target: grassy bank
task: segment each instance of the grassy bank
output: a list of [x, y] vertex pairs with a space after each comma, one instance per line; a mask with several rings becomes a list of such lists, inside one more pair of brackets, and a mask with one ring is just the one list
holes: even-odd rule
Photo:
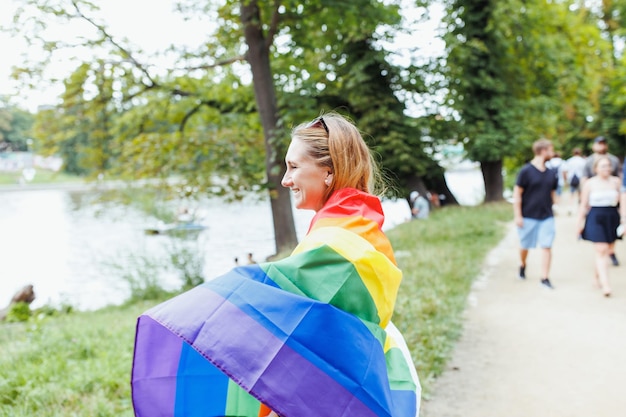
[[513, 211], [509, 202], [472, 207], [454, 207], [435, 211], [427, 221], [413, 221], [394, 229], [388, 234], [393, 243], [399, 266], [403, 270], [404, 276], [397, 302], [393, 320], [403, 332], [416, 364], [425, 396], [428, 396], [432, 381], [442, 372], [454, 343], [458, 338], [462, 329], [462, 315], [473, 280], [480, 274], [485, 256], [504, 236], [506, 222], [512, 220]]
[[[83, 178], [65, 173], [42, 169], [37, 169], [35, 175], [32, 180], [27, 183], [30, 184], [42, 184], [67, 183], [84, 182]], [[22, 171], [16, 172], [0, 172], [0, 185], [13, 185], [20, 184], [20, 180], [22, 177]]]
[[[158, 301], [152, 301], [88, 312], [36, 317], [25, 323], [5, 323], [0, 325], [0, 417], [63, 416], [133, 416], [129, 383], [136, 316]], [[427, 221], [414, 221], [401, 225], [389, 233], [404, 277], [399, 296], [394, 321], [404, 334], [411, 349], [427, 396], [432, 379], [440, 373], [461, 330], [461, 316], [472, 281], [480, 272], [485, 254], [504, 236], [503, 222], [512, 219], [511, 206], [503, 203], [478, 207], [452, 207], [435, 211]]]

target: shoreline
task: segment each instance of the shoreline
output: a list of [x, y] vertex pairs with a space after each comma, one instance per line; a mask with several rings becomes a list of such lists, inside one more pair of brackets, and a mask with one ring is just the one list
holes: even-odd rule
[[91, 184], [82, 182], [76, 183], [52, 183], [30, 184], [0, 184], [0, 193], [5, 192], [37, 191], [48, 190], [61, 190], [78, 191], [87, 190], [91, 188], [95, 188]]
[[121, 180], [99, 181], [94, 181], [82, 180], [84, 181], [68, 182], [35, 183], [23, 184], [0, 184], [0, 193], [5, 192], [38, 191], [52, 190], [75, 191], [97, 191], [117, 189], [128, 188], [145, 185], [154, 182], [149, 180], [142, 180], [129, 182]]

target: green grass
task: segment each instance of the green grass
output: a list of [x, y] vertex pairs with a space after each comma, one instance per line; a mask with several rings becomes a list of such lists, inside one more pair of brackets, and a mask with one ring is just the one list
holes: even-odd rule
[[[4, 323], [0, 325], [0, 417], [12, 417], [133, 416], [130, 394], [130, 377], [136, 317], [158, 301], [152, 301], [107, 308], [93, 312], [76, 312], [51, 316], [38, 315], [25, 323]], [[473, 207], [452, 207], [436, 210], [428, 220], [405, 223], [388, 232], [405, 277], [400, 289], [394, 321], [404, 334], [417, 366], [424, 392], [427, 397], [433, 379], [440, 374], [462, 329], [462, 315], [472, 282], [480, 273], [485, 255], [504, 235], [503, 223], [513, 218], [510, 204], [503, 203]]]
[[399, 226], [388, 233], [394, 247], [398, 263], [404, 274], [397, 301], [393, 320], [397, 327], [403, 332], [415, 362], [422, 385], [424, 396], [428, 396], [434, 378], [441, 374], [462, 329], [462, 315], [472, 283], [479, 274], [488, 251], [502, 239], [505, 231], [504, 224], [513, 218], [512, 206], [506, 202], [472, 207], [450, 207], [435, 211], [427, 221], [413, 221]]
[[[56, 172], [49, 170], [37, 169], [33, 180], [28, 183], [31, 184], [50, 184], [55, 183], [78, 182], [84, 181], [84, 178], [60, 172]], [[0, 172], [0, 185], [15, 185], [20, 183], [21, 172]]]
[[154, 303], [139, 303], [129, 306], [103, 309], [95, 312], [87, 312], [34, 319], [25, 323], [7, 323], [0, 327], [0, 417], [36, 416], [64, 417], [75, 416], [132, 416], [129, 385], [136, 317]]

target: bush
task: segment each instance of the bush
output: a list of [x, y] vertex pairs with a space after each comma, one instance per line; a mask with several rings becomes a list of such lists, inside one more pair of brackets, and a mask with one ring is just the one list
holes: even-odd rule
[[24, 302], [18, 302], [11, 305], [7, 314], [6, 319], [7, 322], [25, 322], [29, 320], [32, 315], [29, 304]]

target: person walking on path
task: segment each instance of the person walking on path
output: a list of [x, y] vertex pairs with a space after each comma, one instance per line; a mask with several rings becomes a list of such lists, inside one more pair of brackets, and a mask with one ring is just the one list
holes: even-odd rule
[[552, 207], [555, 202], [555, 191], [557, 187], [557, 178], [552, 170], [546, 168], [546, 162], [554, 155], [553, 144], [548, 139], [539, 139], [533, 145], [534, 158], [528, 163], [523, 166], [518, 174], [513, 193], [514, 221], [518, 229], [520, 244], [520, 254], [519, 279], [526, 279], [526, 266], [529, 250], [538, 246], [541, 248], [542, 255], [541, 268], [541, 283], [545, 288], [554, 289], [549, 278], [551, 259], [551, 250], [555, 235], [555, 225]]
[[586, 158], [583, 157], [581, 149], [577, 147], [572, 150], [572, 156], [566, 160], [562, 174], [563, 174], [563, 180], [569, 185], [569, 204], [568, 213], [572, 214], [571, 208], [576, 207], [577, 208], [580, 202], [581, 180], [583, 178], [583, 174], [586, 162]]
[[[585, 166], [583, 174], [583, 184], [588, 179], [595, 175], [593, 168], [595, 160], [600, 156], [605, 155], [611, 160], [611, 175], [619, 177], [621, 173], [620, 162], [616, 156], [608, 152], [608, 140], [603, 136], [599, 136], [594, 139], [592, 147], [593, 154], [588, 157]], [[615, 267], [619, 265], [619, 261], [615, 254], [615, 244], [613, 243], [609, 245], [609, 255], [612, 263]]]
[[550, 160], [546, 161], [546, 167], [552, 170], [557, 177], [556, 201], [554, 203], [558, 205], [561, 204], [561, 197], [563, 189], [565, 185], [565, 181], [563, 175], [563, 171], [565, 167], [565, 161], [558, 152], [555, 152], [553, 157]]
[[611, 175], [620, 177], [621, 165], [618, 157], [609, 153], [608, 140], [603, 136], [599, 136], [594, 139], [592, 147], [593, 154], [587, 158], [583, 173], [583, 180], [593, 177], [595, 173], [593, 169], [595, 159], [600, 156], [605, 155], [610, 159], [611, 165]]
[[607, 297], [611, 295], [611, 288], [609, 282], [609, 246], [614, 243], [617, 238], [617, 228], [620, 223], [620, 217], [617, 206], [620, 198], [620, 178], [611, 175], [611, 160], [605, 155], [596, 158], [594, 165], [594, 176], [584, 183], [578, 217], [577, 233], [580, 238], [594, 243], [595, 261], [595, 286], [602, 289], [603, 294]]
[[[559, 291], [546, 291], [510, 277], [510, 271], [518, 265], [516, 229], [512, 223], [508, 223], [506, 236], [486, 257], [480, 274], [475, 280], [464, 311], [462, 333], [448, 357], [442, 374], [426, 387], [420, 417], [587, 417], [591, 416], [612, 417], [622, 416], [626, 407], [626, 363], [624, 356], [626, 337], [626, 279], [614, 279], [612, 297], [606, 299], [590, 292], [588, 277], [593, 273], [593, 265], [589, 260], [589, 246], [571, 237], [576, 227], [577, 216], [555, 216], [556, 232], [553, 254], [553, 269], [559, 272]], [[616, 245], [618, 257], [626, 256], [626, 245]], [[529, 264], [529, 273], [539, 269], [539, 265]]]

